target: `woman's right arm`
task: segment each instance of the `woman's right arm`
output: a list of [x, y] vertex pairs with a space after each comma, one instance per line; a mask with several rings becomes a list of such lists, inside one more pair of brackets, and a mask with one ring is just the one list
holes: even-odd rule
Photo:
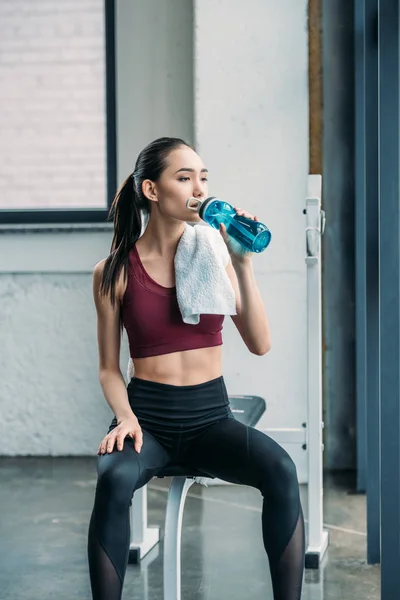
[[[104, 445], [108, 452], [112, 450], [116, 440], [118, 449], [122, 449], [124, 438], [128, 435], [135, 438], [135, 448], [139, 453], [142, 443], [142, 433], [136, 417], [130, 406], [125, 381], [120, 369], [120, 307], [119, 298], [122, 297], [120, 292], [121, 284], [117, 284], [116, 294], [117, 300], [114, 307], [111, 303], [110, 298], [99, 293], [103, 270], [105, 261], [101, 261], [94, 269], [93, 282], [93, 292], [97, 315], [97, 331], [99, 358], [99, 381], [107, 402], [116, 417], [118, 426], [103, 439]], [[99, 450], [103, 447], [100, 445]]]

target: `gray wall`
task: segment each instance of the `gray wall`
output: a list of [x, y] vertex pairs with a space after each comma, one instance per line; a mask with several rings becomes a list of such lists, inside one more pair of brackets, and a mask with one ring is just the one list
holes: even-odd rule
[[323, 5], [323, 108], [324, 120], [323, 143], [323, 201], [327, 214], [327, 226], [323, 241], [323, 264], [324, 330], [325, 344], [324, 367], [325, 428], [326, 467], [336, 469], [355, 468], [356, 437], [355, 420], [356, 401], [355, 392], [355, 352], [354, 261], [354, 98], [353, 25], [353, 3], [342, 0], [334, 2], [324, 0]]
[[[268, 410], [260, 426], [286, 445], [298, 464], [300, 479], [306, 479], [306, 453], [302, 448], [303, 424], [307, 414], [306, 346], [306, 287], [304, 210], [308, 170], [308, 98], [307, 1], [252, 0], [251, 9], [240, 0], [197, 0], [194, 5], [178, 0], [168, 0], [169, 9], [155, 14], [156, 2], [137, 3], [118, 1], [117, 42], [118, 180], [129, 174], [138, 151], [154, 136], [170, 134], [193, 138], [210, 172], [210, 191], [258, 215], [272, 229], [273, 241], [266, 253], [253, 259], [256, 276], [271, 322], [274, 348], [264, 357], [251, 356], [229, 318], [224, 327], [224, 373], [230, 393], [255, 393], [267, 398]], [[8, 419], [2, 430], [2, 454], [93, 454], [111, 415], [97, 381], [97, 357], [94, 308], [91, 293], [91, 274], [94, 264], [108, 253], [111, 232], [85, 231], [0, 234], [0, 294], [3, 298], [2, 327], [7, 358], [2, 360], [0, 378], [8, 384], [0, 389], [0, 404]], [[24, 443], [28, 419], [30, 427], [28, 448]], [[121, 363], [125, 370], [127, 354], [124, 346]]]
[[302, 211], [305, 204], [308, 169], [308, 86], [307, 1], [252, 0], [251, 8], [241, 0], [198, 0], [195, 4], [195, 121], [196, 144], [210, 171], [210, 191], [255, 214], [272, 229], [272, 242], [267, 251], [253, 260], [257, 280], [271, 321], [272, 333], [272, 351], [262, 358], [251, 356], [242, 346], [229, 322], [226, 326], [226, 377], [232, 388], [241, 392], [250, 391], [264, 396], [268, 403], [268, 410], [261, 424], [267, 428], [298, 428], [306, 418], [306, 282], [304, 217]]
[[117, 103], [118, 173], [118, 178], [121, 183], [133, 170], [136, 157], [145, 145], [158, 137], [165, 136], [181, 137], [190, 143], [194, 143], [193, 60], [193, 0], [148, 0], [144, 2], [127, 0], [116, 0], [116, 11]]
[[[2, 227], [0, 215], [0, 455], [93, 455], [113, 416], [98, 384], [97, 363], [96, 317], [92, 296], [92, 273], [95, 264], [108, 254], [112, 235], [110, 227]], [[2, 142], [3, 164], [8, 180], [0, 180], [0, 207], [76, 205], [102, 206], [105, 201], [105, 138], [104, 37], [103, 0], [62, 0], [56, 3], [17, 0], [13, 3], [1, 2], [0, 77], [9, 86], [0, 93], [0, 115], [6, 115], [8, 128]], [[162, 6], [156, 1], [137, 2], [117, 1], [117, 105], [118, 173], [120, 180], [132, 170], [134, 157], [147, 142], [160, 135], [179, 135], [193, 142], [193, 5], [185, 0], [171, 0]], [[17, 166], [23, 177], [18, 180], [29, 192], [25, 201], [11, 179]], [[124, 335], [121, 353], [121, 369], [125, 373], [128, 360], [127, 340]], [[28, 155], [20, 151], [31, 135], [32, 122], [35, 126], [34, 142]], [[38, 163], [46, 175], [34, 171]], [[52, 177], [53, 170], [57, 177], [65, 177], [61, 182]], [[11, 93], [18, 93], [18, 104]]]
[[[61, 232], [10, 233], [0, 232], [0, 331], [1, 335], [0, 356], [0, 455], [68, 455], [94, 454], [101, 434], [113, 416], [99, 388], [97, 372], [96, 317], [92, 299], [91, 276], [94, 264], [109, 251], [110, 233], [93, 230]], [[124, 366], [127, 360], [126, 340], [122, 352]]]

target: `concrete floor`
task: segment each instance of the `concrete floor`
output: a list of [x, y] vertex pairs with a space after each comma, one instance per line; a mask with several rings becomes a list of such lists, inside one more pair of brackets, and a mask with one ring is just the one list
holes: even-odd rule
[[[0, 463], [0, 598], [15, 600], [82, 600], [91, 598], [86, 557], [86, 539], [96, 480], [95, 459], [1, 458]], [[263, 549], [260, 522], [261, 498], [256, 490], [239, 486], [215, 486], [207, 488], [194, 484], [186, 501], [183, 524], [182, 557], [182, 600], [272, 599], [267, 560]], [[380, 600], [379, 567], [366, 565], [365, 496], [347, 494], [352, 485], [351, 476], [326, 477], [324, 498], [325, 510], [324, 520], [330, 532], [330, 546], [320, 571], [306, 571], [303, 600], [353, 599]], [[162, 542], [137, 566], [128, 565], [123, 600], [162, 600]], [[153, 480], [149, 487], [149, 523], [163, 527], [168, 485], [168, 480]], [[303, 506], [306, 513], [306, 487], [302, 491]]]

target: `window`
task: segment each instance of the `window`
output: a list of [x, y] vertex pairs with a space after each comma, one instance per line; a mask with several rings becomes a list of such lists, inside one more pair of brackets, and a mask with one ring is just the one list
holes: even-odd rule
[[0, 158], [0, 223], [27, 223], [88, 222], [105, 221], [116, 186], [114, 0], [59, 0], [53, 3], [15, 0], [0, 4], [0, 129], [1, 133]]

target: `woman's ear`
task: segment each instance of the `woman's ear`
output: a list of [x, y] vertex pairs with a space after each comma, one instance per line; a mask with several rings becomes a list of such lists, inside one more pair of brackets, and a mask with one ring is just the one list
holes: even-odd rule
[[143, 181], [142, 186], [142, 191], [144, 195], [148, 200], [153, 201], [158, 201], [157, 194], [154, 182], [148, 179], [147, 179]]

